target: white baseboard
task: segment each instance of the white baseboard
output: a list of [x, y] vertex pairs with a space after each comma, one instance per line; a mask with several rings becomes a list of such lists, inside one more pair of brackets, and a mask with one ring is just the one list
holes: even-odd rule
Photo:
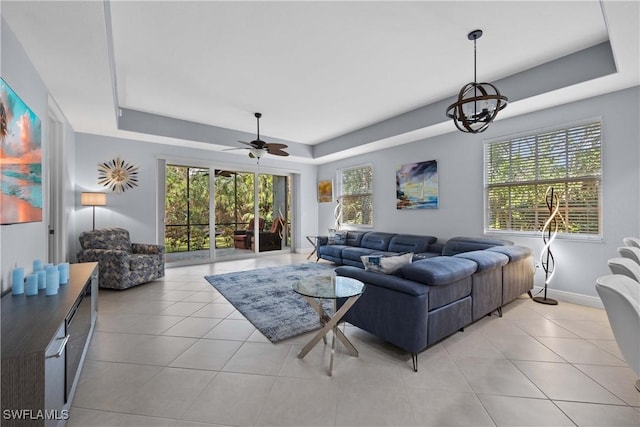
[[[603, 309], [604, 307], [600, 298], [592, 296], [557, 290], [547, 288], [547, 296], [556, 300], [590, 307], [599, 308]], [[534, 286], [531, 293], [535, 296], [543, 296], [541, 295], [535, 295], [544, 288]]]

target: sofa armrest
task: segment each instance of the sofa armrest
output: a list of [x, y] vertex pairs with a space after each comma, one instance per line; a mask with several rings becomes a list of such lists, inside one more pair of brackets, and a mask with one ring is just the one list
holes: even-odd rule
[[132, 252], [135, 254], [156, 254], [160, 255], [164, 253], [164, 245], [147, 244], [137, 243], [132, 243]]
[[338, 276], [343, 276], [353, 278], [362, 282], [368, 285], [373, 285], [413, 296], [417, 296], [427, 294], [429, 290], [428, 286], [414, 281], [407, 280], [397, 276], [374, 272], [351, 266], [340, 266], [335, 271]]
[[328, 244], [328, 236], [317, 236], [317, 246], [323, 246]]

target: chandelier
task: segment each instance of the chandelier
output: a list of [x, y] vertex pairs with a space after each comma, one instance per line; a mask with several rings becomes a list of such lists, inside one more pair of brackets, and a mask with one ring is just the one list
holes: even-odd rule
[[477, 83], [476, 72], [476, 40], [482, 36], [483, 32], [479, 29], [473, 31], [468, 34], [468, 39], [474, 41], [474, 82], [464, 85], [459, 93], [457, 101], [449, 106], [446, 113], [447, 117], [451, 118], [458, 129], [463, 132], [472, 133], [480, 133], [487, 129], [489, 125], [495, 118], [498, 112], [506, 107], [508, 98], [500, 94], [499, 90], [492, 83]]

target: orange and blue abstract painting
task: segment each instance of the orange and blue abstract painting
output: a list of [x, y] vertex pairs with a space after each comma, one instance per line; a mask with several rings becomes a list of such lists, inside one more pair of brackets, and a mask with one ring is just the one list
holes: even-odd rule
[[427, 209], [438, 208], [439, 201], [438, 186], [438, 169], [436, 160], [405, 164], [397, 168], [396, 173], [396, 209]]
[[0, 224], [10, 224], [42, 221], [42, 156], [41, 123], [39, 119], [34, 113], [11, 88], [0, 78], [0, 220]]

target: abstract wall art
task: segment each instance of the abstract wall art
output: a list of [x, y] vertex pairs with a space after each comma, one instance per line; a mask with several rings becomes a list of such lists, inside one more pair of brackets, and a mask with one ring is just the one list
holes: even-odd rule
[[396, 209], [431, 209], [438, 208], [439, 199], [438, 188], [438, 169], [436, 160], [432, 160], [422, 162], [405, 164], [397, 168], [396, 173]]
[[4, 80], [0, 78], [0, 225], [42, 221], [42, 157], [41, 124], [40, 120], [35, 114], [11, 88]]

